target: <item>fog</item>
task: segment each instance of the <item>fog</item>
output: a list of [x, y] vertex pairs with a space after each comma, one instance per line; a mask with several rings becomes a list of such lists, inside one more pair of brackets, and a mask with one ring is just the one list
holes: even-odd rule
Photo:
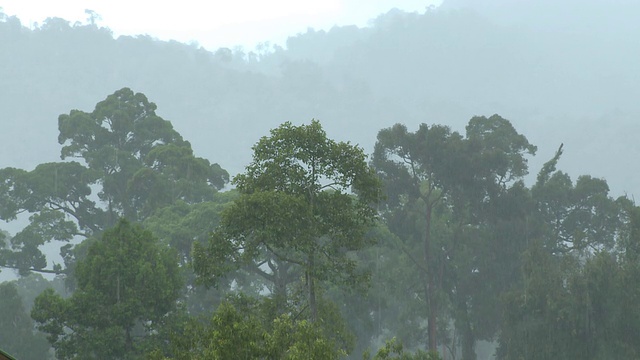
[[[561, 143], [564, 150], [557, 167], [575, 179], [584, 173], [606, 181], [613, 197], [625, 196], [631, 200], [640, 195], [640, 176], [635, 159], [640, 158], [640, 87], [640, 47], [636, 46], [640, 27], [640, 3], [631, 0], [595, 1], [444, 0], [442, 5], [411, 13], [393, 9], [372, 19], [369, 26], [337, 26], [327, 31], [310, 29], [304, 33], [290, 35], [285, 46], [264, 45], [254, 49], [222, 48], [210, 51], [193, 44], [157, 40], [149, 36], [114, 36], [108, 28], [51, 18], [35, 29], [24, 26], [17, 17], [0, 16], [0, 116], [3, 128], [0, 134], [0, 168], [34, 169], [40, 163], [60, 161], [57, 117], [74, 109], [89, 112], [110, 93], [125, 87], [144, 94], [158, 106], [157, 114], [168, 121], [192, 145], [193, 153], [226, 169], [232, 177], [243, 172], [253, 157], [252, 145], [287, 120], [297, 125], [319, 119], [329, 138], [360, 145], [368, 155], [373, 153], [378, 132], [399, 122], [414, 132], [421, 123], [446, 125], [463, 134], [469, 118], [497, 114], [506, 119], [538, 149], [536, 156], [528, 156], [529, 174], [523, 181], [531, 187], [544, 163], [552, 159]], [[24, 214], [16, 221], [0, 224], [0, 229], [15, 234], [29, 222]], [[62, 263], [57, 246], [47, 246], [48, 260]], [[9, 269], [0, 276], [9, 277]]]
[[369, 28], [337, 27], [327, 32], [313, 30], [289, 38], [286, 48], [267, 49], [239, 54], [225, 48], [212, 53], [187, 45], [124, 36], [114, 41], [107, 31], [86, 27], [69, 28], [58, 21], [33, 31], [20, 27], [13, 18], [3, 24], [3, 79], [5, 86], [0, 90], [6, 125], [2, 134], [3, 166], [30, 167], [56, 158], [56, 116], [73, 108], [88, 110], [107, 93], [125, 85], [143, 93], [159, 105], [160, 114], [174, 123], [199, 153], [237, 174], [249, 160], [250, 146], [269, 129], [284, 121], [321, 120], [331, 134], [371, 149], [378, 129], [400, 121], [413, 126], [421, 122], [447, 124], [458, 130], [471, 116], [497, 113], [511, 120], [541, 151], [532, 163], [534, 171], [563, 141], [567, 149], [562, 167], [572, 174], [588, 173], [607, 178], [615, 193], [637, 193], [638, 178], [627, 160], [639, 153], [633, 137], [639, 110], [636, 84], [640, 75], [638, 52], [631, 34], [639, 31], [634, 16], [639, 10], [635, 2], [499, 2], [445, 1], [441, 7], [419, 14], [391, 10], [375, 19]]

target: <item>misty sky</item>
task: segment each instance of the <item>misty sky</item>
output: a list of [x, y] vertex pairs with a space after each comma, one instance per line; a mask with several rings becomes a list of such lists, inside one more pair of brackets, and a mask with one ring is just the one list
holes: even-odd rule
[[216, 1], [184, 0], [177, 2], [162, 2], [147, 0], [62, 0], [58, 1], [44, 0], [0, 0], [0, 6], [7, 15], [16, 15], [27, 27], [35, 22], [40, 23], [48, 17], [60, 17], [73, 22], [87, 20], [85, 9], [91, 9], [101, 16], [100, 25], [109, 27], [117, 35], [127, 35], [148, 34], [162, 40], [174, 39], [184, 42], [195, 42], [210, 50], [225, 47], [242, 46], [246, 49], [253, 49], [257, 43], [268, 41], [274, 44], [284, 45], [287, 37], [305, 31], [309, 27], [328, 30], [335, 25], [351, 25], [366, 26], [369, 20], [395, 7], [407, 11], [424, 12], [427, 7], [439, 5], [443, 0], [376, 0], [372, 1], [350, 0], [315, 0], [311, 1], [285, 0], [260, 1], [255, 0]]

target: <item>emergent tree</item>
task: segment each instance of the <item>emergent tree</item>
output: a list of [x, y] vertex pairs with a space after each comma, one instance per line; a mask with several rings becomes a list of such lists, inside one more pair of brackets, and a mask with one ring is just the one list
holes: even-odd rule
[[233, 181], [241, 195], [223, 214], [220, 228], [214, 233], [208, 248], [196, 247], [194, 263], [196, 271], [204, 281], [210, 281], [229, 270], [243, 265], [264, 277], [282, 312], [287, 302], [289, 285], [304, 276], [306, 306], [310, 311], [310, 320], [318, 319], [317, 285], [319, 281], [343, 281], [351, 284], [362, 279], [349, 252], [360, 249], [367, 245], [366, 233], [373, 224], [376, 214], [375, 206], [381, 194], [378, 178], [366, 162], [363, 150], [346, 142], [336, 142], [328, 138], [320, 123], [314, 120], [309, 125], [295, 126], [288, 122], [271, 131], [271, 136], [262, 138], [253, 148], [254, 152], [253, 160], [244, 173], [237, 176]]
[[[58, 123], [62, 159], [74, 158], [79, 161], [72, 161], [40, 164], [32, 171], [13, 168], [0, 169], [0, 219], [11, 222], [21, 213], [31, 214], [29, 224], [11, 239], [11, 250], [0, 253], [0, 266], [14, 268], [23, 271], [59, 272], [62, 268], [46, 269], [47, 262], [39, 247], [52, 240], [68, 241], [75, 237], [87, 238], [113, 226], [121, 216], [133, 221], [142, 221], [159, 208], [181, 201], [190, 204], [211, 200], [216, 192], [228, 181], [228, 173], [216, 164], [211, 164], [208, 160], [194, 156], [191, 145], [174, 130], [170, 122], [156, 115], [156, 106], [143, 95], [124, 87], [97, 104], [91, 113], [73, 109], [69, 114], [60, 115]], [[72, 254], [67, 247], [65, 253], [66, 260]]]

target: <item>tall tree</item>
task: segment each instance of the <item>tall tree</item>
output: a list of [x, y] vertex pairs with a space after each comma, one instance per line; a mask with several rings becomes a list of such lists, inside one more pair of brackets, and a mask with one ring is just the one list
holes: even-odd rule
[[58, 121], [60, 133], [58, 140], [63, 146], [61, 153], [63, 159], [69, 157], [82, 158], [91, 170], [99, 172], [102, 191], [98, 193], [101, 200], [107, 203], [107, 214], [113, 223], [119, 216], [138, 221], [148, 215], [151, 210], [179, 199], [189, 202], [198, 202], [210, 199], [215, 191], [224, 185], [228, 176], [218, 165], [194, 156], [190, 144], [177, 133], [169, 122], [156, 115], [156, 106], [143, 95], [124, 88], [107, 97], [91, 113], [75, 110], [60, 116]]
[[[449, 180], [461, 167], [453, 161], [454, 148], [462, 142], [462, 137], [456, 132], [452, 133], [448, 127], [421, 125], [415, 133], [409, 133], [405, 125], [397, 124], [391, 128], [380, 130], [374, 152], [373, 163], [385, 183], [388, 197], [389, 212], [387, 215], [392, 228], [397, 223], [396, 229], [410, 229], [404, 240], [409, 237], [422, 244], [421, 257], [411, 255], [416, 249], [407, 247], [405, 251], [413, 261], [420, 273], [422, 294], [426, 305], [428, 317], [428, 346], [430, 350], [436, 349], [436, 320], [438, 316], [437, 292], [439, 287], [438, 276], [441, 272], [437, 261], [438, 257], [433, 251], [439, 247], [434, 243], [432, 228], [434, 217], [434, 211], [438, 205], [442, 204], [450, 193], [453, 184]], [[422, 229], [414, 233], [410, 233], [415, 230], [400, 224], [406, 221], [421, 225]], [[419, 220], [412, 215], [417, 211]], [[422, 242], [415, 238], [422, 236]]]
[[375, 205], [381, 194], [378, 178], [366, 162], [363, 150], [346, 142], [336, 142], [328, 138], [320, 123], [314, 119], [309, 125], [295, 126], [288, 122], [271, 131], [271, 136], [262, 138], [253, 148], [254, 157], [246, 172], [237, 176], [233, 181], [241, 195], [223, 214], [220, 228], [214, 233], [208, 248], [196, 247], [195, 270], [205, 280], [211, 280], [230, 268], [224, 265], [239, 266], [244, 263], [272, 284], [270, 289], [280, 304], [286, 304], [288, 285], [300, 277], [295, 272], [302, 272], [305, 280], [305, 299], [312, 320], [318, 319], [318, 282], [331, 281], [351, 283], [359, 280], [355, 262], [349, 255], [349, 251], [361, 249], [367, 244], [366, 231], [371, 227], [376, 216]]
[[567, 174], [555, 169], [563, 150], [561, 146], [552, 159], [543, 166], [531, 191], [534, 208], [530, 215], [531, 243], [524, 253], [520, 273], [523, 279], [502, 295], [503, 315], [497, 355], [501, 359], [525, 358], [530, 359], [545, 359], [551, 357], [590, 359], [619, 358], [634, 358], [638, 356], [637, 337], [629, 334], [637, 334], [638, 314], [632, 304], [638, 300], [638, 287], [629, 279], [637, 276], [638, 268], [634, 249], [637, 242], [637, 210], [626, 197], [614, 199], [609, 196], [606, 180], [581, 175], [574, 184]]
[[[0, 218], [6, 221], [15, 219], [21, 213], [31, 213], [29, 224], [11, 239], [11, 251], [4, 251], [0, 257], [0, 265], [19, 269], [24, 272], [29, 270], [46, 271], [46, 259], [38, 247], [52, 240], [68, 241], [77, 236], [85, 238], [95, 235], [114, 225], [118, 218], [124, 217], [133, 221], [142, 221], [158, 209], [170, 205], [179, 200], [191, 204], [213, 199], [214, 194], [228, 181], [228, 174], [219, 166], [194, 155], [190, 145], [173, 128], [170, 122], [156, 115], [156, 105], [148, 100], [145, 95], [124, 87], [97, 104], [91, 113], [73, 109], [69, 114], [60, 115], [58, 122], [62, 159], [74, 158], [78, 161], [39, 164], [33, 171], [11, 168], [0, 169]], [[59, 268], [47, 271], [58, 272]]]
[[462, 183], [455, 196], [453, 219], [458, 224], [447, 246], [448, 272], [448, 296], [451, 302], [452, 318], [459, 338], [463, 360], [472, 360], [476, 358], [475, 346], [477, 340], [492, 340], [498, 331], [500, 322], [500, 306], [495, 300], [495, 295], [508, 289], [520, 279], [516, 276], [521, 252], [526, 248], [526, 240], [529, 236], [528, 221], [534, 207], [530, 193], [523, 182], [523, 177], [528, 174], [527, 155], [534, 155], [537, 149], [524, 135], [518, 133], [509, 121], [497, 115], [489, 117], [473, 117], [466, 127], [466, 140], [468, 144], [470, 161], [466, 167], [473, 178]]
[[[403, 241], [398, 244], [412, 261], [422, 282], [422, 294], [428, 326], [428, 348], [435, 351], [437, 344], [437, 321], [443, 312], [444, 300], [450, 292], [462, 297], [465, 293], [459, 287], [462, 283], [450, 283], [446, 290], [443, 283], [447, 272], [455, 275], [450, 279], [471, 277], [470, 273], [479, 269], [455, 265], [456, 261], [464, 263], [461, 258], [470, 248], [467, 242], [478, 237], [464, 235], [477, 229], [488, 202], [507, 191], [508, 186], [526, 174], [527, 170], [525, 155], [534, 153], [536, 148], [529, 143], [525, 137], [517, 133], [508, 120], [496, 115], [489, 117], [473, 117], [467, 127], [466, 138], [444, 126], [422, 124], [415, 133], [410, 133], [404, 125], [399, 124], [379, 132], [372, 162], [385, 182], [388, 196], [386, 216], [390, 227]], [[473, 339], [468, 339], [471, 347], [468, 357], [473, 357]], [[414, 256], [419, 245], [422, 256]]]

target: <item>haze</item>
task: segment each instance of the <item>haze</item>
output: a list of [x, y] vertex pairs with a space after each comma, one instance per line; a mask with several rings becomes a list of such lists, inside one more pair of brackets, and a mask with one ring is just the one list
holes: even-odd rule
[[116, 36], [147, 34], [162, 40], [176, 40], [187, 43], [195, 42], [212, 51], [220, 47], [232, 48], [239, 46], [252, 50], [257, 44], [267, 42], [283, 46], [287, 37], [303, 32], [310, 28], [327, 30], [336, 25], [351, 25], [366, 26], [369, 20], [393, 8], [411, 12], [423, 12], [427, 7], [440, 4], [441, 0], [411, 0], [393, 1], [387, 0], [366, 2], [351, 0], [304, 1], [278, 0], [268, 2], [251, 0], [206, 2], [194, 0], [181, 1], [178, 8], [174, 2], [140, 1], [126, 1], [122, 0], [106, 1], [66, 0], [53, 2], [44, 0], [22, 0], [18, 1], [0, 1], [0, 5], [6, 14], [18, 16], [25, 25], [41, 24], [47, 17], [60, 17], [73, 22], [86, 20], [88, 16], [84, 11], [89, 8], [101, 17], [98, 21], [100, 25], [109, 27]]
[[[640, 194], [640, 140], [640, 46], [640, 2], [628, 0], [548, 0], [340, 1], [205, 2], [188, 0], [178, 3], [135, 1], [0, 1], [0, 219], [0, 309], [0, 348], [28, 360], [61, 358], [179, 358], [179, 354], [217, 354], [221, 358], [266, 358], [265, 352], [319, 345], [314, 351], [336, 359], [342, 351], [359, 360], [366, 351], [393, 350], [401, 341], [412, 360], [420, 358], [419, 350], [433, 349], [446, 359], [640, 359], [640, 265], [640, 209], [634, 201]], [[247, 337], [230, 338], [239, 327]], [[225, 344], [242, 344], [225, 353]]]

